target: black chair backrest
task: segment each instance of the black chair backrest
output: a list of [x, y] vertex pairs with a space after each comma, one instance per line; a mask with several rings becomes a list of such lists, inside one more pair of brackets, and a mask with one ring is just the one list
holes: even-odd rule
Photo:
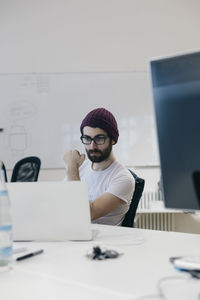
[[32, 156], [21, 159], [14, 166], [11, 178], [11, 182], [28, 182], [37, 181], [40, 169], [41, 164], [41, 160], [38, 157]]
[[4, 171], [5, 181], [6, 183], [7, 181], [7, 173], [6, 168], [3, 162], [4, 161], [0, 161], [1, 165], [1, 169]]
[[134, 227], [134, 220], [136, 213], [137, 208], [141, 197], [144, 189], [145, 180], [137, 176], [133, 171], [129, 169], [130, 172], [133, 176], [135, 180], [135, 188], [130, 206], [128, 211], [125, 216], [121, 226], [126, 227]]

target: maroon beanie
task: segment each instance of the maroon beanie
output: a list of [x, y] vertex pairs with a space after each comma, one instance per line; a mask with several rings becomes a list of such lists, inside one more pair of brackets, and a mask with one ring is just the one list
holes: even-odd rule
[[98, 108], [89, 112], [83, 120], [80, 127], [81, 133], [83, 133], [83, 128], [86, 126], [97, 128], [97, 127], [106, 131], [109, 136], [113, 139], [115, 143], [117, 143], [118, 137], [119, 135], [117, 123], [115, 118], [112, 113], [107, 110], [104, 108]]

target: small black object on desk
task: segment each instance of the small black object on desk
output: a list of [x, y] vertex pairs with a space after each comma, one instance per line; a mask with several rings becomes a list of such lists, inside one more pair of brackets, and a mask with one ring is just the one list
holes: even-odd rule
[[116, 258], [120, 255], [117, 251], [113, 250], [108, 250], [102, 251], [100, 247], [98, 246], [94, 247], [93, 246], [93, 250], [92, 253], [88, 255], [91, 259], [96, 260], [102, 260], [112, 258]]

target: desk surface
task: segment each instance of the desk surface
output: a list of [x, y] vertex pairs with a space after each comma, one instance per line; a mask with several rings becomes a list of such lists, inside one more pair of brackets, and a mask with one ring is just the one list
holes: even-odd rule
[[[104, 300], [141, 299], [140, 297], [146, 295], [158, 294], [157, 284], [160, 280], [170, 276], [169, 280], [163, 281], [163, 285], [167, 299], [180, 300], [188, 299], [192, 300], [197, 299], [197, 294], [200, 293], [200, 280], [190, 279], [188, 274], [177, 272], [169, 262], [169, 257], [173, 256], [190, 255], [200, 255], [200, 235], [146, 230], [140, 229], [98, 225], [92, 225], [97, 234], [93, 241], [87, 242], [38, 242], [16, 243], [21, 246], [25, 246], [29, 249], [44, 249], [44, 253], [40, 255], [15, 263], [11, 271], [0, 273], [0, 282], [1, 298], [5, 300], [35, 300], [46, 299], [50, 300], [55, 299], [63, 300], [70, 299]], [[96, 244], [104, 248], [118, 250], [122, 255], [116, 259], [111, 259], [103, 261], [96, 261], [88, 259], [86, 256], [87, 251], [92, 249]], [[160, 299], [156, 295], [154, 299]]]

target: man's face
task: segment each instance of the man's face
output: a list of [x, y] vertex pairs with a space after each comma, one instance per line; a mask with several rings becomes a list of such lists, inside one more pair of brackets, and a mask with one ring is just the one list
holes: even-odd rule
[[[85, 143], [85, 148], [88, 158], [93, 162], [101, 162], [106, 160], [109, 156], [112, 150], [112, 142], [105, 131], [99, 128], [95, 128], [87, 126], [86, 125], [83, 129], [83, 135], [85, 139], [86, 142], [91, 143], [87, 145]], [[95, 137], [95, 142], [93, 139], [91, 142], [90, 138], [94, 139]]]

